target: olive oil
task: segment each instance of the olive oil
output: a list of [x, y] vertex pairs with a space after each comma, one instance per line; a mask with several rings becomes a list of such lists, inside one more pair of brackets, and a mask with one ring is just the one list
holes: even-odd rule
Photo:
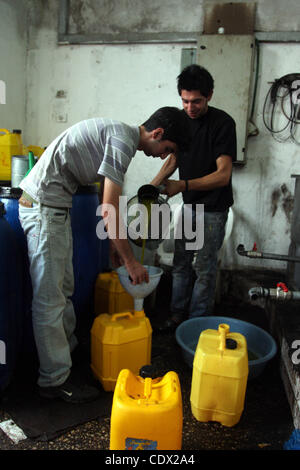
[[144, 237], [142, 241], [142, 246], [141, 261], [142, 266], [144, 262], [144, 254], [146, 241], [147, 237], [148, 229], [151, 217], [151, 206], [155, 199], [151, 198], [145, 198], [144, 200], [143, 198], [142, 204], [146, 207], [147, 211], [147, 219], [145, 224]]

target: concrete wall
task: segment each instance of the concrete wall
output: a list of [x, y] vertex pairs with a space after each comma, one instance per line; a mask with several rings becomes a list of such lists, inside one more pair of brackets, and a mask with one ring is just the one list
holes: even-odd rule
[[10, 131], [14, 129], [22, 129], [24, 133], [25, 121], [26, 70], [27, 34], [26, 10], [22, 1], [14, 0], [0, 0], [0, 80], [4, 82], [6, 91], [5, 95], [5, 104], [2, 104], [4, 100], [0, 100], [0, 128], [6, 128]]
[[[26, 81], [21, 73], [24, 66], [24, 36], [18, 32], [22, 11], [16, 8], [15, 2], [0, 2], [0, 12], [9, 10], [14, 17], [3, 32], [1, 24], [6, 22], [0, 17], [0, 33], [18, 51], [16, 63], [13, 67], [9, 55], [4, 53], [4, 69], [10, 71], [7, 77], [16, 78], [16, 90], [19, 107], [8, 117], [0, 114], [0, 126], [21, 127], [24, 120], [24, 95], [26, 91], [26, 104], [24, 138], [26, 144], [45, 146], [63, 130], [79, 120], [95, 116], [113, 117], [131, 124], [142, 123], [156, 108], [166, 105], [182, 106], [176, 90], [176, 78], [180, 70], [181, 51], [183, 47], [195, 47], [195, 43], [169, 44], [95, 45], [57, 46], [58, 1], [32, 0], [25, 2], [29, 16], [26, 71]], [[290, 238], [290, 223], [294, 182], [289, 175], [300, 171], [299, 147], [291, 143], [280, 144], [274, 140], [264, 126], [262, 120], [263, 103], [271, 82], [276, 78], [298, 70], [299, 44], [261, 44], [260, 70], [256, 106], [254, 118], [259, 129], [259, 136], [249, 139], [247, 156], [248, 160], [244, 167], [234, 169], [233, 180], [235, 199], [233, 233], [225, 247], [223, 267], [243, 266], [285, 268], [285, 263], [270, 261], [255, 261], [236, 255], [236, 246], [242, 242], [248, 250], [256, 242], [260, 250], [287, 254]], [[256, 31], [300, 31], [299, 0], [291, 0], [283, 3], [278, 0], [259, 0], [257, 4]], [[138, 152], [127, 173], [124, 191], [128, 196], [134, 195], [139, 186], [149, 181], [160, 168], [161, 162], [145, 156]], [[172, 29], [178, 29], [185, 23], [185, 15], [174, 7], [174, 1], [169, 1]], [[196, 19], [200, 28], [203, 20], [203, 2], [197, 2], [202, 7]], [[80, 24], [80, 16], [76, 16], [76, 25]], [[94, 2], [80, 2], [89, 6]], [[178, 6], [186, 3], [178, 0]], [[153, 12], [152, 24], [156, 24]], [[0, 104], [0, 112], [4, 109]]]
[[235, 168], [233, 172], [233, 183], [235, 203], [233, 209], [235, 217], [232, 234], [226, 246], [224, 264], [228, 267], [233, 264], [241, 266], [248, 264], [253, 267], [269, 266], [280, 269], [286, 264], [278, 261], [264, 260], [259, 261], [241, 257], [234, 252], [239, 243], [245, 244], [246, 249], [252, 249], [253, 243], [257, 243], [258, 250], [271, 253], [287, 254], [290, 242], [290, 225], [292, 213], [295, 179], [290, 176], [300, 171], [300, 161], [299, 146], [293, 143], [279, 143], [275, 141], [264, 125], [262, 117], [263, 105], [271, 83], [274, 79], [289, 73], [296, 72], [299, 53], [300, 44], [261, 44], [260, 70], [256, 106], [255, 121], [260, 131], [259, 135], [248, 139], [247, 163], [244, 168]]
[[141, 0], [71, 0], [70, 5], [69, 33], [85, 34], [98, 33], [111, 33], [115, 34], [133, 32], [178, 32], [197, 31], [201, 30], [203, 15], [203, 1], [195, 0], [187, 0], [183, 1], [175, 0], [153, 0], [149, 2]]

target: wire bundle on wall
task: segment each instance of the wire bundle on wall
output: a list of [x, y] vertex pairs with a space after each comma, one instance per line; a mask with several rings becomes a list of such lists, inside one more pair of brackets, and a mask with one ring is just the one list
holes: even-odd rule
[[272, 134], [275, 139], [280, 142], [285, 142], [290, 140], [299, 145], [300, 145], [300, 139], [298, 140], [296, 136], [297, 130], [299, 131], [298, 125], [300, 124], [300, 73], [292, 73], [275, 80], [268, 93], [265, 100], [263, 110], [263, 120], [266, 127]]

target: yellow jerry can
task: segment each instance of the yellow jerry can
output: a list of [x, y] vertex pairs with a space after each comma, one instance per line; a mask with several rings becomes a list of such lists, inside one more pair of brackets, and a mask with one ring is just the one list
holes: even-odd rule
[[226, 426], [233, 426], [239, 421], [244, 408], [244, 404], [248, 375], [248, 358], [246, 338], [241, 333], [230, 332], [230, 327], [226, 324], [220, 324], [218, 330], [209, 329], [202, 332], [200, 335], [193, 362], [193, 370], [190, 400], [192, 413], [197, 420], [202, 422], [213, 421], [217, 421]]
[[107, 313], [111, 314], [130, 311], [134, 309], [134, 301], [132, 296], [124, 290], [119, 280], [117, 272], [112, 271], [99, 274], [96, 280], [95, 287], [95, 314], [99, 315], [103, 313]]
[[20, 130], [15, 130], [11, 133], [6, 129], [0, 129], [0, 180], [11, 181], [11, 157], [14, 155], [23, 155], [23, 148], [21, 132]]
[[39, 146], [33, 145], [28, 145], [26, 149], [26, 153], [27, 155], [29, 151], [32, 151], [34, 155], [35, 156], [39, 158], [44, 152], [45, 149]]
[[181, 389], [178, 375], [171, 370], [162, 377], [153, 379], [146, 376], [137, 376], [127, 369], [123, 369], [119, 374], [114, 393], [111, 416], [110, 439], [110, 450], [180, 450], [182, 439], [182, 423], [183, 419]]
[[151, 362], [152, 334], [152, 330], [150, 322], [143, 311], [117, 313], [112, 315], [108, 314], [101, 314], [95, 318], [91, 331], [91, 368], [95, 377], [99, 380], [106, 391], [110, 391], [114, 390], [116, 382], [119, 372], [123, 369], [128, 368], [137, 374], [143, 365]]

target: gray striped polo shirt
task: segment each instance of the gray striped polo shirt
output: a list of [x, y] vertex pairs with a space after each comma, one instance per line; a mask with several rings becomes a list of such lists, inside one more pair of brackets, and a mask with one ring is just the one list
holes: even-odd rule
[[79, 186], [84, 186], [101, 180], [101, 176], [107, 177], [121, 187], [129, 164], [136, 152], [140, 135], [138, 126], [131, 126], [115, 120], [100, 118], [94, 118], [79, 122], [60, 134], [47, 148], [27, 177], [22, 180], [20, 187], [34, 199], [43, 204], [58, 207], [72, 207], [72, 196]]

